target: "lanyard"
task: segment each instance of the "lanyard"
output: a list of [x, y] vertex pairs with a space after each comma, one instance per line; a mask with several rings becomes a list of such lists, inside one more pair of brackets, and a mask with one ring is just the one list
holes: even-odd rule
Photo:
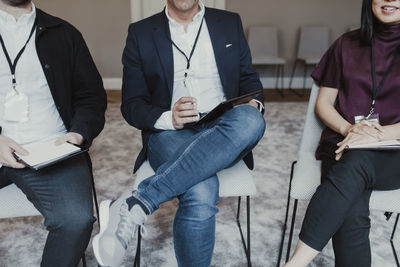
[[14, 62], [11, 61], [9, 54], [5, 46], [4, 41], [0, 33], [0, 42], [2, 46], [3, 50], [8, 62], [10, 69], [12, 77], [12, 83], [13, 89], [18, 95], [19, 93], [16, 89], [16, 84], [17, 86], [15, 74], [17, 64], [26, 47], [32, 36], [36, 27], [36, 19], [33, 25], [29, 36], [28, 39], [25, 44], [19, 52], [14, 60]]
[[196, 48], [197, 44], [203, 24], [204, 18], [202, 20], [196, 36], [194, 44], [190, 53], [189, 58], [175, 43], [170, 37], [170, 40], [171, 42], [176, 49], [183, 55], [184, 55], [187, 61], [187, 65], [186, 70], [184, 76], [184, 85], [186, 88], [186, 80], [190, 66], [190, 61]]
[[384, 74], [384, 75], [378, 87], [377, 88], [376, 74], [375, 65], [374, 44], [373, 40], [372, 39], [371, 50], [371, 71], [373, 83], [373, 94], [371, 106], [369, 114], [366, 118], [367, 120], [374, 112], [376, 99], [380, 92], [386, 80], [396, 61], [398, 57], [398, 52], [396, 48], [395, 52], [395, 56], [389, 67]]

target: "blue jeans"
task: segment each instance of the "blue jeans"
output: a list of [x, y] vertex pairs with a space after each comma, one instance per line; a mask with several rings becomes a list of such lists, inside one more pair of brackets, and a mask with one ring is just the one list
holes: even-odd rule
[[27, 197], [45, 218], [44, 224], [49, 232], [44, 249], [42, 259], [41, 265], [46, 267], [59, 266], [72, 267], [78, 264], [85, 251], [89, 241], [94, 220], [93, 213], [91, 175], [86, 155], [80, 155], [38, 171], [35, 171], [27, 168], [23, 169], [0, 168], [0, 180], [8, 179], [14, 183], [24, 192]]
[[262, 137], [265, 130], [265, 122], [261, 113], [255, 108], [249, 105], [242, 105], [232, 109], [213, 122], [192, 128], [175, 131], [165, 131], [152, 135], [149, 140], [148, 149], [148, 158], [151, 165], [156, 172], [154, 176], [149, 177], [139, 184], [137, 196], [152, 212], [158, 209], [159, 205], [176, 197], [180, 200], [174, 223], [174, 242], [176, 255], [179, 266], [190, 266], [203, 267], [211, 264], [215, 238], [215, 215], [218, 211], [216, 206], [219, 200], [219, 188], [217, 172], [235, 164], [251, 151]]

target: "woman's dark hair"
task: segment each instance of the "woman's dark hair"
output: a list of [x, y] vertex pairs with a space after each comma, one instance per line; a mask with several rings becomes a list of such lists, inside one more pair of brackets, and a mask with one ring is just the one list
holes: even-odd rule
[[362, 44], [369, 45], [371, 44], [374, 33], [374, 28], [376, 20], [376, 19], [372, 11], [372, 0], [363, 0], [362, 7], [361, 19], [360, 36], [360, 40]]

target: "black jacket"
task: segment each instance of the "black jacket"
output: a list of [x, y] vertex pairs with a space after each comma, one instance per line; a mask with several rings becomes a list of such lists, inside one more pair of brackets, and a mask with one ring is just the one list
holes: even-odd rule
[[69, 23], [59, 18], [50, 15], [37, 8], [36, 20], [37, 26], [35, 39], [37, 52], [40, 61], [58, 111], [68, 131], [81, 134], [85, 138], [84, 146], [89, 147], [96, 136], [100, 133], [104, 126], [105, 120], [104, 114], [107, 104], [107, 97], [103, 86], [102, 79], [95, 65], [83, 38], [80, 32]]
[[[163, 112], [170, 110], [173, 86], [174, 67], [173, 62], [173, 53], [168, 25], [168, 20], [164, 11], [151, 17], [130, 25], [126, 45], [122, 59], [124, 67], [123, 76], [121, 111], [128, 124], [142, 130], [143, 148], [136, 161], [134, 171], [136, 171], [147, 157], [147, 145], [150, 135], [158, 131], [153, 126]], [[230, 99], [262, 88], [258, 73], [253, 70], [250, 51], [244, 35], [242, 24], [239, 15], [229, 12], [210, 8], [206, 8], [205, 17], [215, 56], [217, 66], [226, 98]], [[251, 152], [243, 159], [249, 168], [253, 169], [253, 158]], [[263, 96], [259, 95], [258, 100], [263, 102]]]

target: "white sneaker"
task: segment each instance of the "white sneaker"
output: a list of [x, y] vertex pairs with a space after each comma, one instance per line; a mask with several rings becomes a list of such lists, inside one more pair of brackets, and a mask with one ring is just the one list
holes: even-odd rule
[[127, 248], [129, 243], [135, 234], [139, 225], [143, 231], [143, 235], [145, 235], [145, 230], [142, 224], [147, 220], [147, 216], [143, 210], [139, 205], [134, 205], [130, 211], [128, 210], [128, 206], [126, 202], [126, 198], [122, 197], [115, 201], [107, 200], [101, 202], [100, 207], [100, 232], [94, 237], [92, 242], [94, 254], [98, 262], [102, 266], [107, 266], [114, 267], [121, 266]]

